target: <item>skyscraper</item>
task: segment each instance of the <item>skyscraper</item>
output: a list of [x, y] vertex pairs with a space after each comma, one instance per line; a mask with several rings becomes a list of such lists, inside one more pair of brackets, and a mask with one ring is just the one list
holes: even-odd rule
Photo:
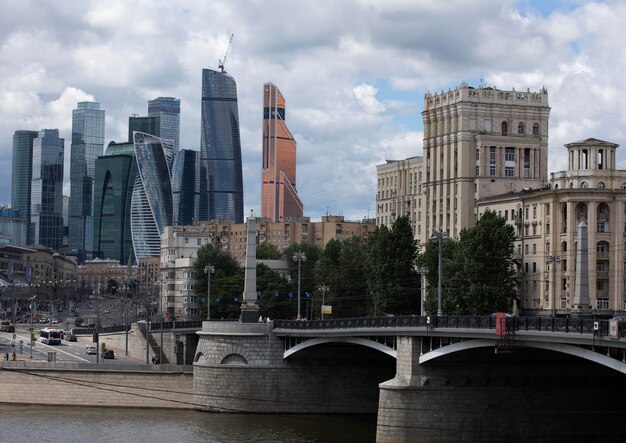
[[[12, 208], [19, 211], [19, 216], [25, 219], [27, 224], [30, 224], [31, 204], [31, 196], [33, 157], [33, 142], [39, 135], [38, 131], [19, 130], [14, 133], [13, 142], [12, 175], [12, 197], [11, 202]], [[33, 240], [31, 236], [31, 230], [27, 228], [26, 238], [25, 240], [27, 245], [33, 244]]]
[[200, 199], [200, 152], [193, 150], [182, 149], [178, 151], [174, 158], [172, 169], [172, 180], [173, 202], [174, 211], [173, 220], [174, 225], [191, 225], [194, 220], [198, 220], [198, 211]]
[[128, 130], [128, 143], [134, 143], [134, 132], [140, 132], [148, 134], [159, 137], [161, 129], [160, 122], [161, 122], [160, 117], [156, 116], [148, 116], [150, 117], [133, 115], [129, 117]]
[[159, 97], [148, 102], [148, 117], [159, 117], [160, 123], [160, 130], [159, 134], [154, 134], [163, 139], [172, 140], [174, 152], [178, 151], [179, 147], [180, 129], [180, 100], [173, 97]]
[[93, 190], [96, 158], [103, 153], [105, 119], [105, 111], [100, 109], [100, 104], [93, 102], [80, 102], [77, 109], [73, 110], [70, 174], [69, 238], [69, 249], [77, 255], [79, 263], [83, 263], [87, 259], [92, 258], [93, 246]]
[[62, 193], [63, 181], [64, 151], [64, 139], [60, 138], [58, 129], [42, 129], [37, 137], [33, 142], [33, 162], [31, 192], [31, 216], [33, 243], [43, 245], [58, 251], [62, 247], [63, 227], [63, 197]]
[[228, 74], [209, 69], [202, 70], [201, 136], [201, 161], [202, 165], [201, 190], [202, 196], [199, 217], [204, 220], [215, 219], [224, 219], [233, 220], [238, 223], [243, 223], [243, 191], [241, 145], [240, 139], [236, 84], [233, 78]]
[[160, 256], [160, 236], [164, 227], [172, 225], [173, 209], [173, 200], [170, 173], [171, 145], [168, 146], [169, 141], [163, 140], [148, 134], [134, 132], [134, 152], [138, 170], [133, 187], [130, 220], [134, 253], [137, 260], [144, 258]]
[[262, 193], [262, 216], [275, 222], [303, 217], [303, 207], [296, 190], [296, 142], [285, 123], [285, 101], [279, 89], [273, 83], [265, 83], [264, 87], [263, 102], [264, 107], [263, 124]]

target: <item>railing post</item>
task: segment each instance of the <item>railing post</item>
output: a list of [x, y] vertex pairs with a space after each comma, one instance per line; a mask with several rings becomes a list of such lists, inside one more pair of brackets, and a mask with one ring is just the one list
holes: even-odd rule
[[556, 317], [552, 317], [552, 332], [555, 332], [556, 328]]

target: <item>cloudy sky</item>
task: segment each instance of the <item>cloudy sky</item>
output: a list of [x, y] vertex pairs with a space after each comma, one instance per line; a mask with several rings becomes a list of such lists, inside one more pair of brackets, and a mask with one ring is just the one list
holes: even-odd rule
[[12, 135], [18, 129], [58, 128], [65, 139], [66, 175], [68, 179], [72, 111], [78, 101], [95, 100], [106, 110], [106, 141], [125, 141], [129, 114], [147, 115], [147, 101], [160, 95], [181, 98], [181, 148], [199, 149], [200, 131], [201, 69], [216, 66], [226, 49], [230, 35], [235, 34], [225, 68], [237, 81], [244, 167], [245, 209], [260, 212], [262, 85], [270, 80], [280, 88], [287, 101], [286, 121], [298, 143], [297, 187], [307, 214], [314, 220], [327, 213], [358, 219], [375, 214], [376, 166], [388, 159], [399, 159], [422, 154], [422, 111], [424, 94], [456, 87], [463, 80], [476, 87], [481, 81], [496, 88], [538, 91], [545, 84], [551, 105], [549, 171], [565, 169], [565, 143], [593, 136], [622, 145], [617, 154], [621, 168], [626, 168], [626, 101], [619, 98], [626, 82], [626, 1], [525, 0], [298, 0], [203, 1], [125, 0], [0, 0], [0, 171], [0, 203], [10, 204]]

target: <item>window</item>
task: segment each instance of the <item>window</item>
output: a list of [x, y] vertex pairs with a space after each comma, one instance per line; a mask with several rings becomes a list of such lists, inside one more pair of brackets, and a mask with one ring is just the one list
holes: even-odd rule
[[533, 235], [537, 235], [537, 226], [535, 225], [533, 225], [532, 228]]
[[492, 130], [492, 123], [490, 119], [485, 119], [484, 122], [484, 131], [489, 132], [493, 131]]
[[536, 254], [537, 252], [537, 245], [535, 244], [533, 244], [532, 247], [533, 254]]
[[532, 267], [533, 269], [533, 273], [536, 273], [537, 271], [537, 269], [536, 262], [533, 262]]
[[580, 186], [582, 189], [586, 189], [588, 188], [588, 184], [585, 182], [581, 182]]
[[539, 135], [539, 125], [538, 123], [534, 123], [533, 126], [533, 135]]
[[550, 234], [550, 225], [548, 222], [545, 226], [545, 234]]
[[509, 161], [514, 162], [515, 160], [515, 149], [513, 148], [505, 148], [505, 161]]
[[537, 217], [537, 207], [535, 206], [533, 206], [533, 219], [536, 219]]
[[598, 298], [597, 301], [597, 309], [600, 310], [608, 310], [609, 308], [609, 299], [607, 298]]
[[495, 176], [496, 174], [496, 148], [491, 146], [490, 151], [490, 176]]
[[529, 219], [529, 207], [526, 207], [525, 210], [525, 219]]
[[514, 169], [515, 168], [506, 166], [505, 169], [505, 177], [514, 177]]
[[504, 120], [501, 124], [501, 131], [502, 135], [508, 135], [508, 123], [505, 121]]
[[525, 245], [524, 246], [525, 254], [528, 254], [529, 252], [529, 245], [527, 244]]
[[518, 125], [518, 134], [524, 134], [525, 130], [524, 125], [525, 124], [520, 122]]
[[598, 189], [605, 189], [605, 183], [603, 182], [599, 182], [597, 186]]

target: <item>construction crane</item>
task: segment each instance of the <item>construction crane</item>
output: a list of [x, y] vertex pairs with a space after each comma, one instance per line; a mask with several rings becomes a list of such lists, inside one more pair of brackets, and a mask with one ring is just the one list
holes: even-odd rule
[[231, 34], [228, 44], [228, 46], [222, 58], [218, 59], [219, 62], [218, 67], [220, 69], [221, 73], [226, 73], [225, 69], [225, 65], [228, 54], [231, 47], [232, 42], [234, 35], [235, 34]]

